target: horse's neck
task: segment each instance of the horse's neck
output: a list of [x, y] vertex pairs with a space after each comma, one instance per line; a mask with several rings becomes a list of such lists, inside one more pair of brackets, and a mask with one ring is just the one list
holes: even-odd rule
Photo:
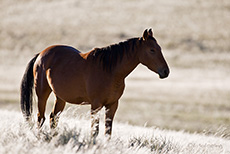
[[130, 51], [133, 52], [129, 55], [124, 55], [123, 59], [122, 59], [121, 63], [118, 64], [116, 68], [116, 72], [115, 70], [116, 75], [118, 75], [121, 79], [125, 79], [137, 66], [139, 64], [139, 60], [137, 55], [137, 51]]

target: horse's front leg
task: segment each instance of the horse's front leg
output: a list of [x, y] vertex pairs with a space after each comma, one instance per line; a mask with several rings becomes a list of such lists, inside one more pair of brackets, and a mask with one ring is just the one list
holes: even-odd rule
[[105, 135], [109, 135], [109, 137], [111, 137], [112, 129], [112, 125], [114, 116], [118, 106], [118, 101], [112, 104], [108, 104], [110, 105], [105, 106], [106, 110], [105, 123]]
[[99, 117], [98, 112], [102, 107], [91, 105], [91, 137], [95, 139], [98, 135], [99, 133]]

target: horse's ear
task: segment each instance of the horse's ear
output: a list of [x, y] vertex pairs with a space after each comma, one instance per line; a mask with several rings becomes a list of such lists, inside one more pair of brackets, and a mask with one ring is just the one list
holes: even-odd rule
[[146, 40], [147, 40], [149, 33], [148, 35], [148, 30], [146, 29], [143, 34], [143, 39]]
[[153, 37], [153, 33], [151, 27], [148, 32], [149, 36]]

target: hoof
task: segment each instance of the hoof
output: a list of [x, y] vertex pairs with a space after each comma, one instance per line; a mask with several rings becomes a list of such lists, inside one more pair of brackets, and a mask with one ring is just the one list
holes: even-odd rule
[[41, 118], [39, 116], [38, 120], [37, 125], [39, 129], [42, 127], [45, 121], [45, 117]]

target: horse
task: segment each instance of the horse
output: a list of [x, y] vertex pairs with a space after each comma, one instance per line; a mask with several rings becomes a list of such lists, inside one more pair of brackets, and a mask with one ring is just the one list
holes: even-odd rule
[[161, 79], [168, 77], [169, 73], [169, 68], [164, 58], [160, 47], [153, 35], [152, 29], [146, 29], [141, 37], [132, 38], [124, 41], [101, 48], [95, 48], [88, 52], [83, 53], [70, 46], [62, 45], [55, 45], [47, 48], [33, 57], [28, 64], [21, 82], [20, 97], [21, 108], [23, 115], [27, 121], [31, 118], [33, 106], [33, 89], [35, 89], [38, 103], [37, 126], [41, 128], [45, 120], [45, 111], [47, 99], [52, 91], [56, 97], [53, 109], [50, 115], [50, 126], [51, 130], [56, 128], [58, 123], [58, 119], [66, 104], [66, 102], [74, 104], [87, 104], [91, 105], [91, 137], [97, 137], [99, 130], [99, 117], [96, 115], [101, 108], [105, 107], [106, 111], [105, 116], [105, 135], [111, 136], [112, 130], [112, 125], [115, 113], [118, 107], [118, 102], [123, 93], [125, 86], [125, 78], [136, 68], [138, 64], [142, 64], [152, 71], [158, 74]]

